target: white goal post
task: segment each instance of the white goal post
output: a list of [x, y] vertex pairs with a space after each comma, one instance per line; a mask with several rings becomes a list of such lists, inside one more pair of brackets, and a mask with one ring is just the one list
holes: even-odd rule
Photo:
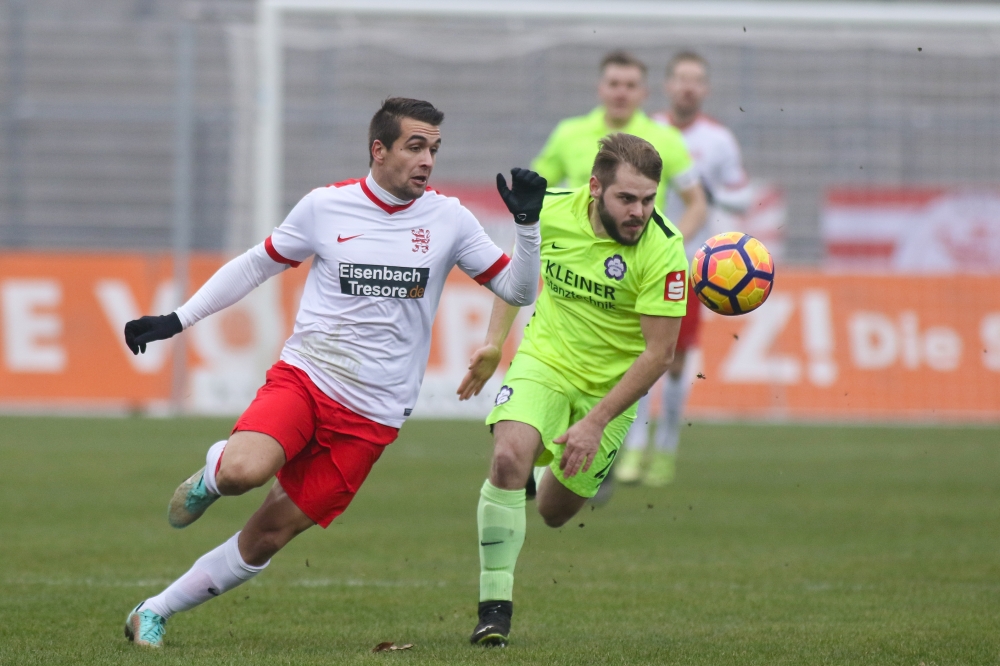
[[845, 2], [806, 2], [702, 1], [696, 2], [624, 0], [428, 0], [418, 3], [397, 0], [259, 0], [257, 11], [257, 43], [258, 55], [254, 176], [255, 185], [253, 227], [257, 238], [266, 237], [281, 218], [280, 202], [283, 177], [282, 103], [283, 97], [283, 62], [282, 23], [287, 14], [364, 14], [431, 17], [529, 18], [612, 18], [616, 20], [676, 20], [747, 25], [782, 24], [853, 26], [885, 25], [923, 27], [1000, 27], [1000, 7], [985, 4]]

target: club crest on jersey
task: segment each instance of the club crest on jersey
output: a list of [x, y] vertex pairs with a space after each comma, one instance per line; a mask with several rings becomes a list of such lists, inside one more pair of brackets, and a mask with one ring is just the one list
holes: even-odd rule
[[507, 385], [503, 385], [500, 389], [495, 399], [495, 406], [501, 405], [509, 401], [513, 393], [513, 389]]
[[669, 301], [683, 301], [686, 293], [686, 286], [687, 282], [685, 272], [681, 271], [667, 274], [665, 282], [664, 300]]
[[412, 240], [413, 244], [412, 252], [419, 252], [426, 253], [429, 251], [430, 235], [429, 229], [418, 228], [411, 231], [413, 236]]
[[621, 255], [616, 254], [611, 257], [607, 258], [604, 263], [606, 276], [615, 279], [617, 282], [622, 280], [627, 270], [627, 266], [624, 261]]

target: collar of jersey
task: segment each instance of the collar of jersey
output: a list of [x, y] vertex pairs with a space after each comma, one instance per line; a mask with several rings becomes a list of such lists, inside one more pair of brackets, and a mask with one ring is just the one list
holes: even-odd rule
[[402, 205], [392, 205], [381, 200], [372, 190], [369, 186], [366, 179], [360, 180], [360, 185], [362, 190], [367, 197], [381, 209], [390, 215], [407, 209], [415, 203], [415, 199], [408, 202]]
[[601, 136], [616, 132], [633, 133], [639, 125], [644, 124], [650, 120], [648, 118], [642, 109], [637, 109], [626, 125], [619, 129], [612, 129], [608, 127], [605, 121], [606, 109], [602, 104], [593, 110], [590, 115], [591, 119], [595, 122], [595, 126], [600, 128]]

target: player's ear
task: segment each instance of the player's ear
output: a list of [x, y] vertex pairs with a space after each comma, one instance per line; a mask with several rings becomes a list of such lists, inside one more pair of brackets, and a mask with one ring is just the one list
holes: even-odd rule
[[371, 149], [371, 155], [373, 162], [382, 165], [384, 162], [388, 149], [379, 139], [375, 139], [372, 144]]
[[602, 196], [603, 188], [599, 180], [595, 175], [591, 175], [589, 183], [590, 194], [594, 199], [598, 199]]

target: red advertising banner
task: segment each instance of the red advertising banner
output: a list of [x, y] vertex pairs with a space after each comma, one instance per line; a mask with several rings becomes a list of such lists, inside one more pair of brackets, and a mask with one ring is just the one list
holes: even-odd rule
[[822, 212], [821, 230], [826, 252], [825, 267], [838, 270], [886, 270], [909, 274], [972, 273], [1000, 273], [1000, 193], [997, 189], [941, 188], [848, 188], [828, 189]]

